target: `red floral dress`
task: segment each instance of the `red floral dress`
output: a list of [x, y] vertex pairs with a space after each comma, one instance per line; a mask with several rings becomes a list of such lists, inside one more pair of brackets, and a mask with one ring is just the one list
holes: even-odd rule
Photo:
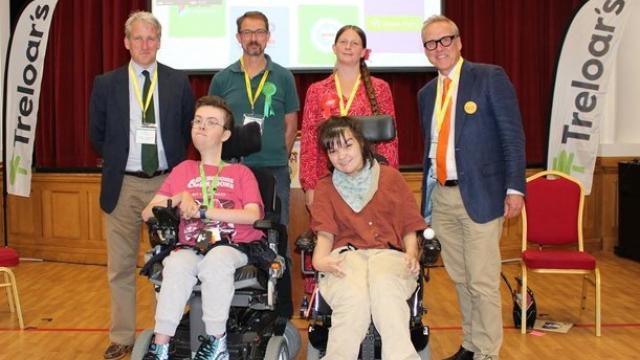
[[[317, 129], [320, 124], [331, 116], [340, 114], [339, 104], [335, 85], [334, 74], [311, 85], [307, 91], [302, 122], [300, 160], [300, 182], [304, 190], [314, 189], [319, 179], [328, 174], [328, 158], [322, 149], [318, 146]], [[392, 95], [388, 83], [381, 79], [371, 76], [371, 81], [375, 91], [380, 113], [390, 115], [395, 119], [395, 113]], [[360, 116], [373, 115], [363, 80], [361, 80], [358, 90], [347, 115], [354, 116]], [[398, 141], [397, 136], [393, 140], [376, 144], [376, 152], [384, 156], [394, 168], [398, 169]], [[344, 98], [345, 105], [348, 99]]]

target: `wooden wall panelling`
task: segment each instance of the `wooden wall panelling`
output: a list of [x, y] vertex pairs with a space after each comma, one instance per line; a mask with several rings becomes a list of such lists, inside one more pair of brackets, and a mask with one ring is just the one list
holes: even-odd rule
[[9, 245], [16, 247], [22, 256], [34, 256], [38, 249], [45, 245], [43, 241], [42, 230], [42, 220], [40, 203], [41, 193], [38, 188], [31, 187], [31, 197], [27, 198], [13, 196], [9, 196], [7, 200], [7, 226], [9, 241]]
[[[21, 255], [57, 261], [65, 261], [83, 263], [104, 263], [104, 246], [100, 238], [91, 234], [97, 232], [96, 227], [101, 227], [101, 220], [93, 215], [97, 202], [94, 197], [99, 186], [99, 175], [91, 174], [34, 174], [32, 185], [32, 198], [10, 197], [10, 203], [21, 204], [25, 202], [30, 203], [34, 217], [39, 217], [40, 221], [34, 221], [32, 226], [36, 235], [32, 238], [25, 237], [24, 230], [19, 227], [15, 228], [10, 220], [10, 243], [21, 251]], [[14, 216], [14, 210], [10, 206], [9, 211], [10, 218]], [[22, 212], [21, 208], [15, 208], [17, 212]]]
[[586, 250], [602, 250], [601, 223], [601, 216], [602, 208], [600, 205], [602, 198], [602, 180], [600, 176], [602, 172], [600, 167], [596, 166], [594, 170], [594, 175], [592, 183], [591, 193], [585, 197], [585, 201], [583, 213], [583, 237]]
[[596, 167], [600, 167], [601, 171], [598, 176], [601, 182], [601, 200], [598, 205], [601, 210], [600, 216], [602, 244], [602, 249], [607, 252], [612, 252], [618, 240], [618, 163], [621, 162], [634, 160], [637, 157], [618, 157], [616, 158], [598, 158], [596, 162]]
[[[106, 243], [104, 215], [99, 206], [100, 174], [70, 174], [34, 173], [32, 185], [32, 196], [28, 198], [10, 196], [8, 217], [9, 245], [18, 249], [22, 257], [36, 257], [48, 260], [94, 264], [106, 264]], [[597, 162], [592, 193], [586, 200], [584, 229], [587, 249], [612, 252], [617, 240], [617, 163], [631, 158], [599, 158]], [[294, 284], [302, 281], [299, 256], [295, 251], [295, 240], [308, 226], [308, 215], [304, 202], [304, 196], [301, 189], [292, 189], [291, 194], [289, 236], [289, 245], [292, 261], [292, 273]], [[504, 259], [519, 256], [521, 238], [520, 218], [505, 221], [501, 247]], [[420, 200], [422, 172], [406, 172], [402, 173], [418, 204]], [[143, 252], [149, 248], [147, 232], [144, 225], [141, 230], [140, 250], [138, 264], [143, 265]], [[531, 175], [541, 169], [527, 169], [527, 176]], [[302, 286], [294, 285], [294, 291], [301, 291]], [[302, 295], [295, 293], [297, 299]]]
[[291, 266], [292, 292], [292, 296], [294, 303], [294, 312], [300, 304], [302, 298], [304, 294], [303, 277], [301, 270], [301, 257], [300, 253], [296, 251], [295, 242], [299, 235], [308, 230], [309, 222], [309, 216], [305, 204], [303, 189], [297, 189], [291, 189], [290, 198], [290, 219], [288, 231], [288, 240], [289, 252], [291, 256]]

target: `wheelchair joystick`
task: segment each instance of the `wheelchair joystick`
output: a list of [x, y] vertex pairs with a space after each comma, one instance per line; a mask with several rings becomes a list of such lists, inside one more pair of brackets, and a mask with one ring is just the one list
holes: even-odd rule
[[423, 237], [428, 240], [435, 238], [435, 231], [430, 227], [429, 227], [423, 230]]
[[423, 249], [420, 261], [424, 266], [431, 266], [436, 263], [441, 251], [441, 245], [439, 241], [436, 237], [433, 229], [429, 227], [424, 230], [422, 235], [423, 235], [424, 240], [422, 244]]

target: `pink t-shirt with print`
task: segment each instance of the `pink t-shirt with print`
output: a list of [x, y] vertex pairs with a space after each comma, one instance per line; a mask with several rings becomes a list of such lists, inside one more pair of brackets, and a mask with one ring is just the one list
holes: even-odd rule
[[[261, 218], [264, 213], [263, 204], [256, 179], [251, 170], [243, 164], [225, 164], [218, 178], [217, 189], [215, 193], [214, 208], [241, 209], [247, 204], [252, 203], [258, 204]], [[223, 238], [229, 236], [236, 243], [245, 243], [261, 239], [264, 235], [262, 231], [254, 229], [252, 224], [236, 224], [210, 220], [205, 226], [205, 221], [198, 219], [181, 219], [179, 230], [179, 242], [188, 245], [194, 244], [201, 230], [205, 227], [218, 227]], [[198, 203], [202, 203], [203, 198], [199, 166], [200, 161], [186, 160], [175, 167], [161, 186], [157, 193], [169, 197], [184, 191], [189, 191], [193, 197]], [[211, 182], [218, 172], [218, 166], [205, 165], [205, 172], [207, 179], [207, 192], [209, 192]]]

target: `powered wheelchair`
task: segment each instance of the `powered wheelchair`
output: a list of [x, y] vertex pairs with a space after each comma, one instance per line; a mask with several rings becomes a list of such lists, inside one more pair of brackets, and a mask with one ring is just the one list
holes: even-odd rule
[[[407, 302], [410, 309], [410, 318], [408, 324], [411, 335], [411, 340], [421, 360], [429, 360], [431, 356], [429, 341], [430, 330], [428, 326], [422, 323], [422, 316], [428, 311], [423, 303], [423, 282], [429, 281], [429, 267], [436, 263], [441, 249], [440, 243], [433, 235], [433, 229], [427, 228], [424, 235], [419, 236], [422, 249], [420, 260], [421, 267], [416, 289]], [[310, 318], [308, 333], [307, 360], [318, 360], [325, 354], [328, 338], [328, 333], [331, 326], [331, 318], [332, 310], [322, 297], [321, 293], [317, 288], [309, 304], [309, 311], [304, 315]], [[372, 322], [361, 345], [358, 359], [365, 360], [374, 360], [381, 359], [381, 347], [382, 343], [380, 335]], [[302, 260], [301, 265], [303, 274], [315, 276], [317, 283], [318, 273], [307, 263], [310, 256], [306, 256], [312, 252], [315, 246], [315, 238], [310, 232], [306, 232], [296, 240], [296, 247], [301, 253]]]
[[[432, 229], [428, 228], [424, 233], [419, 235], [421, 249], [420, 268], [420, 273], [415, 291], [407, 301], [407, 305], [410, 309], [410, 317], [408, 323], [412, 342], [421, 360], [430, 360], [429, 327], [422, 323], [422, 316], [427, 312], [423, 302], [423, 281], [429, 281], [429, 266], [435, 264], [440, 253], [440, 244], [435, 237]], [[324, 356], [326, 350], [331, 319], [332, 310], [323, 298], [318, 288], [316, 287], [304, 315], [310, 319], [308, 330], [307, 360], [317, 360]], [[372, 143], [391, 140], [395, 137], [395, 126], [390, 116], [376, 116], [361, 120], [361, 127], [365, 138]], [[315, 236], [310, 230], [297, 237], [296, 244], [297, 249], [301, 254], [302, 274], [314, 276], [317, 284], [319, 274], [312, 268], [310, 261], [316, 240]], [[358, 359], [367, 360], [380, 359], [382, 343], [380, 335], [371, 321], [367, 333], [360, 347], [360, 353]], [[385, 159], [376, 154], [376, 159], [382, 163], [386, 163]]]
[[[279, 242], [287, 241], [287, 234], [285, 226], [278, 223], [280, 211], [280, 204], [275, 192], [275, 180], [272, 175], [257, 169], [252, 170], [257, 179], [265, 210], [265, 218], [254, 223], [254, 228], [264, 230], [269, 248], [253, 247], [246, 249], [252, 252], [248, 257], [255, 260], [236, 270], [234, 284], [235, 290], [226, 327], [227, 333], [227, 346], [231, 360], [284, 360], [295, 359], [300, 348], [300, 337], [297, 329], [287, 318], [281, 317], [275, 312], [278, 300], [278, 282], [282, 279], [286, 264], [283, 257], [278, 255]], [[158, 294], [162, 285], [162, 261], [175, 247], [177, 243], [179, 219], [177, 208], [173, 208], [169, 202], [167, 207], [153, 207], [154, 218], [147, 222], [152, 249], [145, 255], [146, 262], [140, 274], [148, 276]], [[206, 336], [202, 315], [202, 303], [199, 282], [194, 288], [187, 305], [187, 310], [170, 343], [170, 359], [191, 359], [197, 350], [200, 343], [199, 338]], [[231, 138], [224, 142], [222, 156], [225, 161], [237, 161], [241, 157], [260, 150], [260, 128], [256, 122], [242, 126], [235, 126]], [[141, 360], [146, 355], [153, 338], [153, 329], [146, 329], [137, 337], [131, 356], [131, 360]]]

